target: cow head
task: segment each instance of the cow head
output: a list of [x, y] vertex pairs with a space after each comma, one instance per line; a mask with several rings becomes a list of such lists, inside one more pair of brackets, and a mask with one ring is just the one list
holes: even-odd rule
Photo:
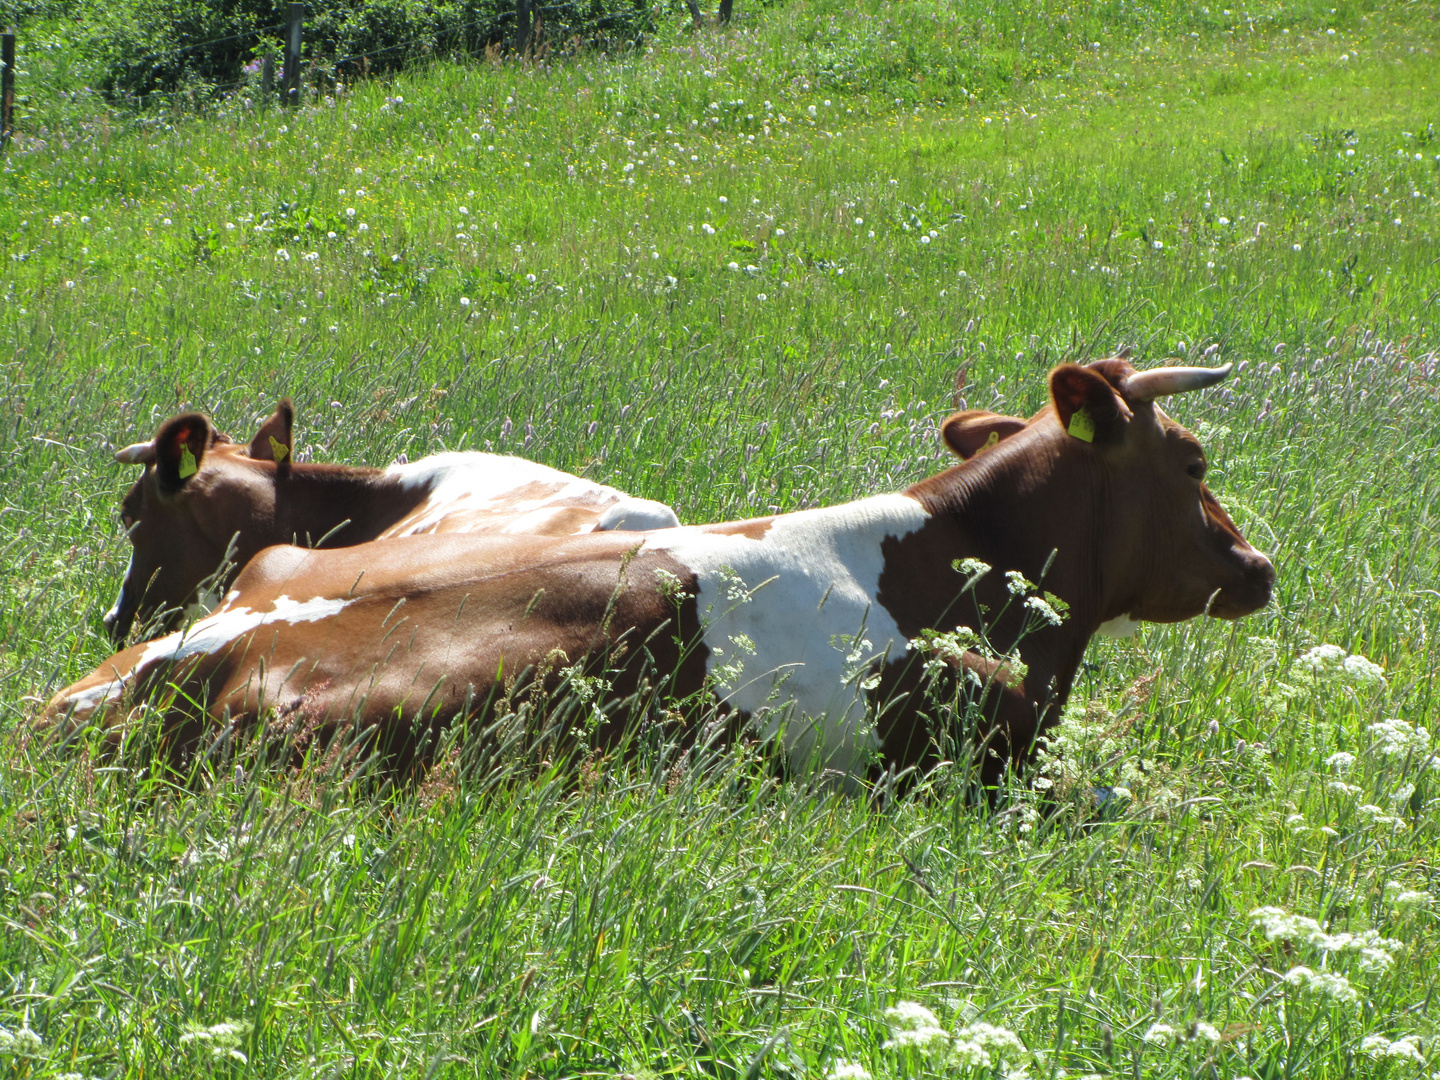
[[[223, 566], [233, 538], [274, 512], [273, 472], [289, 467], [292, 449], [293, 410], [287, 399], [261, 427], [247, 448], [230, 442], [200, 413], [186, 413], [164, 422], [151, 442], [133, 444], [115, 452], [117, 462], [144, 466], [144, 472], [122, 499], [121, 522], [132, 543], [132, 556], [114, 606], [104, 616], [105, 627], [116, 644], [122, 643], [137, 618], [145, 622], [164, 610], [177, 614], [196, 599], [200, 586]], [[254, 465], [258, 460], [275, 463], [268, 476]]]
[[[1215, 385], [1229, 374], [1230, 364], [1214, 369], [1175, 367], [1138, 371], [1122, 356], [1083, 364], [1061, 364], [1050, 373], [1050, 404], [1028, 420], [974, 411], [954, 415], [942, 426], [942, 436], [953, 451], [983, 469], [988, 458], [1017, 485], [1033, 484], [1039, 461], [1056, 481], [1049, 508], [1058, 541], [1091, 533], [1099, 555], [1095, 621], [1107, 632], [1119, 632], [1139, 621], [1176, 622], [1202, 614], [1233, 619], [1262, 608], [1269, 601], [1276, 573], [1271, 562], [1247, 542], [1205, 484], [1206, 458], [1198, 439], [1155, 405], [1161, 397]], [[1076, 498], [1078, 492], [1095, 492], [1101, 497]]]

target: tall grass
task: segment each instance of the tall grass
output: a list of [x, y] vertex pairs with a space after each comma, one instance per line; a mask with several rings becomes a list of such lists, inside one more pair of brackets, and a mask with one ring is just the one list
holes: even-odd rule
[[[0, 482], [0, 1067], [19, 1075], [640, 1075], [808, 1076], [964, 1074], [980, 1020], [1015, 1031], [1026, 1049], [986, 1051], [1031, 1075], [1410, 1076], [1435, 1057], [1435, 626], [1440, 625], [1437, 478], [1435, 23], [1413, 6], [1085, 7], [1073, 11], [812, 3], [770, 7], [728, 31], [660, 36], [639, 51], [532, 67], [436, 65], [284, 114], [234, 99], [205, 113], [111, 111], [80, 91], [85, 55], [67, 38], [23, 57], [28, 79], [78, 94], [34, 103], [0, 170]], [[779, 781], [749, 756], [655, 778], [639, 764], [550, 777], [437, 774], [418, 791], [382, 796], [324, 773], [241, 768], [179, 792], [150, 772], [34, 745], [24, 733], [36, 700], [108, 655], [100, 624], [128, 554], [113, 520], [124, 473], [108, 456], [180, 408], [201, 407], [238, 436], [289, 393], [299, 402], [301, 455], [366, 463], [460, 447], [517, 452], [673, 503], [688, 522], [791, 509], [904, 486], [944, 464], [934, 427], [955, 402], [1024, 414], [1041, 405], [1046, 368], [1118, 346], [1238, 366], [1226, 387], [1173, 404], [1210, 450], [1212, 486], [1281, 573], [1272, 608], [1239, 623], [1149, 627], [1134, 642], [1098, 642], [1052, 751], [993, 815], [950, 796], [946, 780], [884, 807]], [[943, 1032], [916, 1037], [918, 1011], [886, 1016], [902, 1000], [929, 1007]], [[1384, 963], [1341, 933], [1386, 938]]]

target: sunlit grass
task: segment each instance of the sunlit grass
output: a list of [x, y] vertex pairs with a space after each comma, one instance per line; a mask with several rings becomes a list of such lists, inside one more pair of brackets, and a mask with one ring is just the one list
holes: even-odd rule
[[[1439, 410], [1435, 22], [1413, 7], [1026, 11], [1052, 28], [1017, 43], [1026, 15], [904, 3], [859, 10], [795, 2], [746, 16], [734, 30], [662, 35], [637, 52], [529, 67], [442, 64], [286, 114], [230, 101], [204, 114], [107, 112], [93, 97], [34, 104], [0, 171], [0, 480], [0, 1028], [0, 1067], [22, 1075], [190, 1075], [232, 1069], [277, 1076], [326, 1074], [825, 1076], [847, 1061], [877, 1076], [963, 1073], [961, 1029], [980, 1019], [1018, 1034], [1031, 1075], [1274, 1076], [1418, 1075], [1401, 1038], [1435, 1060], [1435, 667]], [[1212, 486], [1280, 571], [1276, 604], [1245, 621], [1148, 628], [1134, 641], [1096, 643], [1040, 796], [1020, 787], [990, 816], [935, 786], [884, 808], [777, 784], [762, 762], [651, 778], [640, 764], [604, 775], [483, 782], [442, 771], [421, 791], [384, 800], [324, 774], [229, 769], [189, 790], [24, 739], [33, 701], [108, 655], [100, 625], [127, 557], [113, 517], [126, 473], [108, 455], [180, 408], [201, 407], [238, 436], [286, 393], [297, 398], [302, 456], [375, 463], [450, 447], [514, 451], [672, 503], [689, 522], [789, 509], [900, 487], [943, 465], [934, 427], [958, 395], [970, 406], [1025, 413], [1041, 405], [1046, 367], [1117, 346], [1238, 366], [1225, 388], [1174, 403], [1209, 448]], [[946, 1031], [927, 1058], [897, 1046], [886, 1008], [923, 1003]], [[79, 61], [63, 47], [25, 58], [31, 80], [72, 78]], [[1262, 906], [1328, 923], [1329, 949], [1299, 924], [1269, 940]], [[1389, 966], [1338, 941], [1375, 929]], [[1343, 974], [1352, 992], [1297, 973]]]

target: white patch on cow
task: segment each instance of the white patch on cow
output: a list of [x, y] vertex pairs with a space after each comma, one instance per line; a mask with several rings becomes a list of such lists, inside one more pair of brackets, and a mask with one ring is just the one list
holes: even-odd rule
[[680, 523], [678, 517], [672, 508], [665, 504], [652, 500], [627, 496], [605, 510], [594, 524], [594, 531], [648, 531], [678, 527]]
[[352, 600], [316, 598], [305, 601], [295, 601], [284, 595], [277, 596], [270, 610], [258, 612], [246, 607], [230, 607], [240, 593], [233, 589], [226, 597], [221, 609], [184, 630], [175, 632], [150, 642], [131, 669], [122, 673], [114, 680], [79, 691], [63, 701], [60, 710], [82, 719], [89, 713], [122, 695], [127, 680], [132, 681], [143, 676], [152, 665], [220, 651], [259, 627], [274, 623], [295, 624], [318, 621], [339, 614]]
[[124, 682], [121, 678], [109, 682], [95, 685], [71, 695], [65, 699], [59, 711], [81, 720], [85, 719], [97, 709], [109, 702], [120, 697], [124, 689]]
[[1128, 615], [1121, 615], [1100, 625], [1096, 631], [1097, 635], [1108, 637], [1123, 639], [1131, 637], [1136, 631], [1140, 625], [1139, 621], [1131, 619]]
[[[666, 528], [679, 523], [673, 512], [661, 504], [635, 499], [618, 490], [522, 458], [474, 452], [452, 452], [433, 455], [416, 462], [389, 466], [385, 473], [409, 490], [420, 489], [428, 495], [422, 506], [382, 535], [405, 536], [438, 531], [473, 532], [495, 528], [499, 517], [508, 519], [499, 530], [511, 533], [536, 533], [568, 509], [582, 508], [601, 518], [605, 510], [627, 502], [658, 507], [667, 512], [656, 517]], [[598, 526], [587, 520], [569, 532], [586, 533]], [[627, 529], [658, 527], [626, 524]]]
[[134, 670], [139, 673], [148, 666], [159, 661], [174, 661], [195, 655], [215, 653], [227, 647], [248, 633], [264, 625], [275, 623], [295, 624], [318, 621], [338, 615], [352, 600], [317, 598], [305, 601], [294, 601], [284, 594], [275, 598], [272, 609], [262, 612], [246, 607], [226, 607], [188, 628], [155, 640], [147, 646]]
[[104, 617], [105, 625], [109, 626], [118, 618], [122, 606], [125, 600], [125, 594], [130, 585], [131, 575], [133, 571], [134, 555], [133, 550], [122, 579], [120, 590], [114, 603]]
[[[665, 551], [696, 575], [699, 583], [698, 604], [708, 650], [707, 669], [727, 703], [754, 714], [767, 706], [781, 713], [762, 734], [773, 739], [783, 721], [786, 750], [800, 764], [816, 762], [854, 778], [863, 770], [864, 752], [878, 746], [875, 733], [864, 728], [866, 693], [862, 679], [886, 657], [898, 657], [908, 645], [892, 616], [876, 601], [884, 560], [880, 544], [888, 537], [902, 537], [922, 527], [929, 515], [909, 496], [891, 494], [774, 518], [760, 539], [687, 527], [648, 534], [644, 547]], [[793, 703], [793, 714], [783, 719], [786, 704]]]

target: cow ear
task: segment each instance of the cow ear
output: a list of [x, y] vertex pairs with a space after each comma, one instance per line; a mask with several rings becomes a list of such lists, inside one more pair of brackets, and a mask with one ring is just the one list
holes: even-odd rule
[[161, 492], [167, 494], [176, 492], [183, 488], [198, 471], [212, 436], [210, 421], [202, 415], [192, 413], [173, 418], [163, 425], [154, 440], [156, 476]]
[[248, 454], [252, 459], [271, 461], [282, 467], [288, 467], [292, 460], [293, 448], [293, 406], [288, 398], [281, 400], [272, 416], [266, 420], [250, 443]]
[[1085, 442], [1100, 443], [1114, 442], [1121, 438], [1126, 425], [1134, 415], [1104, 376], [1089, 368], [1073, 364], [1063, 364], [1056, 367], [1050, 374], [1050, 395], [1062, 428], [1071, 436]]
[[968, 460], [1021, 430], [1027, 425], [1024, 419], [996, 414], [982, 410], [968, 410], [950, 416], [942, 426], [942, 439], [949, 449], [963, 460]]

